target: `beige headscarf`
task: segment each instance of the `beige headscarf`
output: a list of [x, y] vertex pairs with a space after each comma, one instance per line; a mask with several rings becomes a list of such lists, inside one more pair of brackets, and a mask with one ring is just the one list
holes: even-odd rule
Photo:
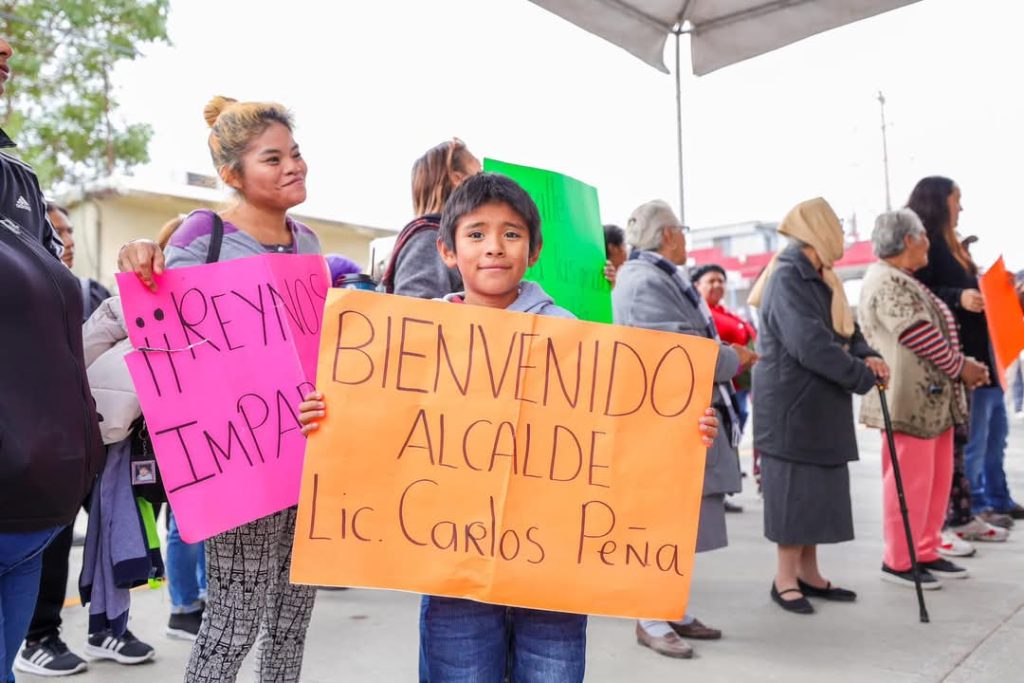
[[[832, 291], [831, 311], [833, 329], [843, 337], [851, 337], [855, 330], [853, 316], [840, 279], [831, 267], [844, 255], [844, 238], [840, 222], [831, 206], [823, 199], [819, 197], [800, 203], [789, 212], [778, 227], [779, 233], [796, 239], [812, 247], [822, 262], [822, 278]], [[765, 269], [752, 288], [748, 301], [751, 306], [760, 306], [764, 289], [776, 266], [778, 255], [776, 255]]]

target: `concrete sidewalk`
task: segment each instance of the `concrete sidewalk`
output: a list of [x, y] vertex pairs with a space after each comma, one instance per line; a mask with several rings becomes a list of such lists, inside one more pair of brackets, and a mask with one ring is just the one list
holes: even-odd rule
[[[724, 629], [725, 637], [719, 642], [694, 643], [698, 655], [692, 660], [669, 660], [635, 644], [632, 621], [596, 617], [589, 622], [588, 682], [686, 680], [709, 682], [764, 681], [884, 681], [973, 683], [1021, 680], [1024, 667], [1024, 522], [1006, 544], [978, 544], [978, 556], [962, 560], [973, 575], [965, 581], [946, 581], [942, 590], [925, 593], [932, 622], [920, 625], [914, 591], [880, 581], [881, 539], [880, 440], [878, 433], [861, 431], [862, 461], [851, 466], [857, 541], [821, 549], [822, 572], [838, 584], [858, 590], [859, 600], [853, 604], [814, 603], [819, 612], [811, 617], [784, 613], [768, 597], [775, 561], [774, 547], [762, 537], [761, 505], [749, 477], [744, 481], [749, 490], [736, 498], [747, 510], [729, 517], [730, 547], [698, 556], [690, 611], [706, 623]], [[415, 681], [417, 672], [418, 596], [381, 590], [320, 591], [308, 637], [302, 680], [314, 683], [333, 681]], [[180, 682], [191, 644], [163, 636], [169, 607], [166, 590], [134, 593], [131, 627], [135, 635], [157, 647], [156, 661], [131, 668], [106, 661], [92, 662], [87, 672], [74, 678], [82, 683], [132, 681], [149, 683]], [[1024, 498], [1024, 427], [1013, 424], [1006, 465], [1012, 491]], [[65, 609], [64, 637], [73, 650], [82, 652], [88, 616], [82, 608]], [[74, 549], [72, 575], [76, 577], [82, 550]], [[247, 663], [239, 680], [253, 680], [251, 663]], [[42, 680], [21, 673], [18, 681]]]

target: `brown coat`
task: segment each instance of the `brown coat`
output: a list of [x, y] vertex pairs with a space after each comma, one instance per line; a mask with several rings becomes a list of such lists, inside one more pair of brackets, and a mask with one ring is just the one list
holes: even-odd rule
[[[950, 334], [945, 317], [932, 300], [924, 285], [909, 274], [882, 261], [870, 266], [863, 281], [858, 310], [859, 323], [868, 342], [881, 353], [892, 371], [887, 397], [894, 430], [919, 438], [935, 438], [954, 425], [965, 423], [967, 412], [964, 389], [960, 381], [951, 378], [930, 361], [923, 359], [899, 341], [899, 336], [914, 324], [923, 321], [933, 324], [949, 341]], [[885, 428], [877, 393], [871, 392], [862, 401], [860, 421], [870, 427]]]

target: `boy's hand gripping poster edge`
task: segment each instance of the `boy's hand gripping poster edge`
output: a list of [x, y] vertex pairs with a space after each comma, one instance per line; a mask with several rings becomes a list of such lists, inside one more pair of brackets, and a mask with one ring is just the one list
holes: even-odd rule
[[395, 589], [549, 610], [631, 617], [680, 618], [685, 610], [693, 562], [706, 453], [698, 429], [698, 417], [709, 404], [718, 347], [708, 340], [674, 334], [367, 293], [333, 289], [327, 297], [316, 388], [325, 395], [326, 416], [310, 438], [305, 460], [292, 564], [292, 582]]
[[157, 293], [149, 292], [132, 273], [118, 276], [126, 327], [135, 350], [126, 357], [171, 506], [184, 541], [194, 543], [297, 504], [304, 444], [295, 410], [303, 394], [311, 389], [324, 302], [329, 282], [325, 263], [321, 256], [267, 255], [221, 263], [168, 270], [160, 279]]

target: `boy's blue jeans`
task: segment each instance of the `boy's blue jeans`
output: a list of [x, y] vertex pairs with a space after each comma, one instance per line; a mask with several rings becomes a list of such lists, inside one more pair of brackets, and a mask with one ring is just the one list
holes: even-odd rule
[[168, 511], [167, 560], [166, 566], [172, 613], [178, 614], [195, 612], [201, 608], [201, 600], [205, 598], [207, 586], [204, 543], [186, 543], [181, 539], [173, 513]]
[[508, 671], [512, 683], [578, 683], [584, 681], [587, 617], [582, 615], [491, 605], [463, 599], [430, 596], [426, 602], [424, 618], [424, 658], [430, 683], [501, 683]]
[[972, 395], [970, 409], [970, 436], [965, 448], [965, 474], [971, 486], [972, 511], [976, 514], [989, 508], [1002, 513], [1009, 511], [1014, 504], [1009, 492], [1004, 469], [1004, 459], [1008, 433], [1008, 421], [1002, 388], [996, 386], [975, 389]]
[[43, 550], [63, 528], [58, 527], [41, 531], [18, 533], [0, 533], [0, 683], [14, 682], [13, 664], [22, 641], [27, 633], [34, 610], [39, 587]]

